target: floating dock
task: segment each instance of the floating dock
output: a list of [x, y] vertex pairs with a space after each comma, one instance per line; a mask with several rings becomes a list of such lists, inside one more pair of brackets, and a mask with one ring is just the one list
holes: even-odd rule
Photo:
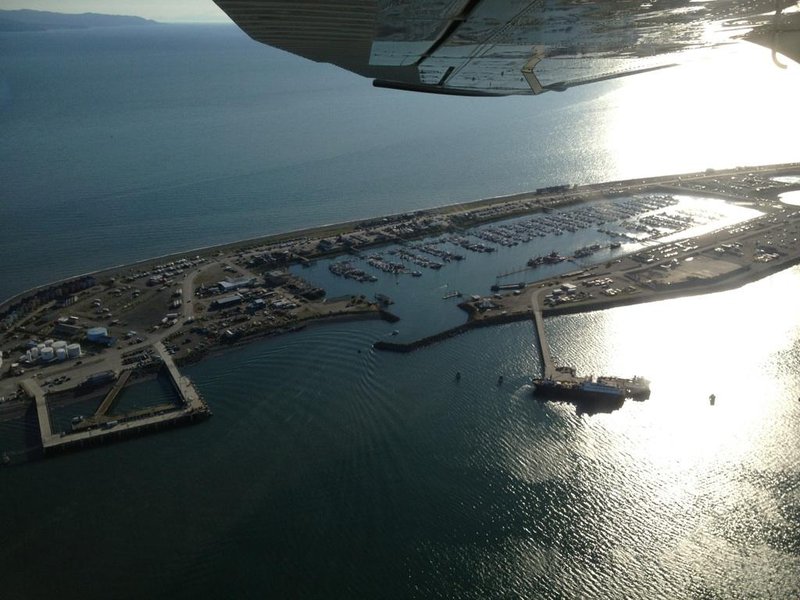
[[22, 389], [35, 401], [40, 432], [42, 448], [45, 454], [76, 447], [81, 447], [114, 440], [147, 432], [153, 430], [196, 421], [210, 416], [211, 412], [202, 397], [189, 378], [180, 374], [174, 362], [162, 344], [158, 343], [154, 347], [162, 360], [180, 401], [177, 407], [163, 405], [131, 415], [122, 415], [117, 418], [107, 414], [116, 398], [131, 376], [131, 370], [123, 371], [113, 387], [106, 396], [94, 416], [88, 418], [72, 431], [53, 433], [45, 392], [35, 380], [27, 379], [21, 382]]

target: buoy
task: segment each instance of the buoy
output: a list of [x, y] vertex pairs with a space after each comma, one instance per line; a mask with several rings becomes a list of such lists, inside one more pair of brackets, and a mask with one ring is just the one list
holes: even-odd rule
[[504, 379], [503, 375], [500, 375], [497, 382], [497, 386], [502, 385]]
[[458, 370], [455, 376], [456, 381], [460, 381], [461, 377], [461, 373]]

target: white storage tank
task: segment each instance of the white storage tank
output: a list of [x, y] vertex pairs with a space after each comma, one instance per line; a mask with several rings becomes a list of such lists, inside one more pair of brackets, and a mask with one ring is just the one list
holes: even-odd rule
[[52, 344], [53, 348], [57, 350], [57, 349], [62, 348], [66, 349], [67, 345], [68, 345], [66, 341], [57, 341]]
[[55, 355], [55, 351], [49, 347], [44, 347], [40, 352], [41, 360], [46, 362], [54, 360]]
[[72, 343], [74, 344], [69, 344], [66, 348], [68, 358], [76, 358], [80, 357], [81, 353], [81, 346], [77, 343]]
[[42, 342], [43, 343], [38, 343], [36, 347], [41, 351], [41, 350], [45, 348], [45, 344]]
[[46, 347], [51, 347], [53, 344], [55, 340], [53, 339], [47, 339], [49, 340], [45, 340], [44, 343]]
[[38, 360], [40, 356], [40, 351], [38, 347], [34, 347], [32, 348], [31, 348], [29, 352], [30, 352], [32, 360]]
[[67, 357], [67, 352], [66, 348], [60, 348], [62, 347], [55, 349], [55, 356], [57, 360], [62, 361], [66, 359]]

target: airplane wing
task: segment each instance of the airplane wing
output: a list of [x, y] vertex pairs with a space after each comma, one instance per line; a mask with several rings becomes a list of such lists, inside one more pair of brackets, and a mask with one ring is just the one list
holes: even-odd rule
[[258, 41], [319, 62], [327, 62], [373, 79], [376, 86], [427, 92], [466, 95], [538, 94], [679, 64], [691, 50], [726, 45], [746, 38], [797, 60], [800, 56], [800, 25], [795, 0], [305, 0], [214, 0], [249, 36]]

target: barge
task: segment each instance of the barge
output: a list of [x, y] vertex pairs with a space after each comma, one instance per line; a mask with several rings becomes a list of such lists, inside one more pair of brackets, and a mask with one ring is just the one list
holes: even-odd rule
[[546, 400], [561, 400], [573, 403], [586, 412], [603, 412], [613, 410], [620, 407], [626, 399], [643, 400], [648, 398], [650, 394], [649, 381], [641, 377], [635, 377], [631, 379], [608, 376], [577, 378], [571, 368], [562, 368], [557, 370], [562, 376], [537, 378], [533, 379], [534, 389], [534, 395]]

